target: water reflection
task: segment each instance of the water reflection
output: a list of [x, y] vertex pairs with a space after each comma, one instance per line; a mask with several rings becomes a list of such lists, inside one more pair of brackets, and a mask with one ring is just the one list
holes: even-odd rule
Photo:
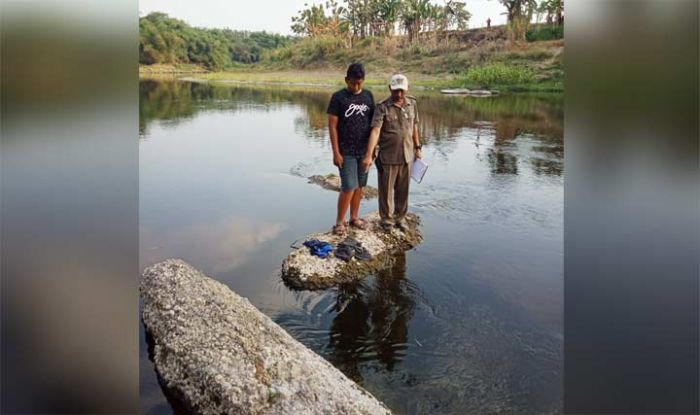
[[262, 221], [245, 217], [229, 217], [206, 222], [200, 222], [182, 227], [168, 228], [157, 231], [146, 226], [142, 226], [140, 232], [140, 242], [142, 246], [141, 262], [145, 266], [161, 261], [174, 256], [185, 259], [196, 267], [205, 267], [212, 272], [219, 273], [230, 271], [246, 261], [253, 252], [262, 244], [277, 237], [284, 228], [281, 224]]
[[396, 255], [394, 264], [378, 273], [371, 283], [364, 282], [342, 286], [338, 288], [334, 309], [337, 313], [331, 325], [329, 346], [331, 350], [329, 360], [349, 377], [360, 384], [364, 381], [359, 366], [364, 362], [375, 360], [388, 371], [392, 371], [405, 357], [408, 339], [408, 322], [412, 317], [415, 306], [417, 289], [406, 279], [406, 257], [403, 253]]
[[[513, 143], [526, 134], [539, 140], [541, 145], [531, 147], [528, 160], [535, 174], [560, 176], [563, 169], [563, 115], [561, 95], [553, 94], [529, 95], [525, 96], [515, 95], [486, 99], [463, 97], [445, 97], [433, 92], [417, 91], [417, 95], [421, 119], [421, 135], [426, 146], [437, 142], [441, 144], [438, 149], [445, 162], [456, 146], [451, 144], [461, 137], [468, 136], [476, 138], [476, 144], [489, 147], [486, 153], [493, 174], [518, 174], [518, 158], [513, 149]], [[143, 137], [149, 125], [154, 119], [171, 123], [190, 118], [199, 111], [223, 111], [234, 112], [248, 110], [269, 111], [284, 105], [294, 105], [303, 109], [302, 113], [294, 119], [294, 131], [323, 146], [329, 145], [328, 141], [326, 109], [332, 90], [303, 90], [290, 87], [269, 87], [233, 85], [212, 85], [200, 83], [142, 81], [140, 85], [140, 131]], [[376, 101], [384, 100], [385, 90], [374, 90]]]
[[220, 86], [196, 82], [158, 81], [144, 80], [140, 83], [140, 133], [142, 137], [146, 135], [148, 126], [154, 120], [170, 121], [174, 123], [188, 119], [198, 112], [217, 110], [229, 112], [248, 111], [269, 111], [292, 103], [303, 106], [306, 110], [306, 125], [316, 129], [326, 128], [327, 122], [325, 111], [329, 94], [322, 91], [306, 92], [300, 90], [237, 86], [232, 85]]
[[563, 143], [554, 142], [546, 145], [533, 146], [532, 150], [537, 154], [529, 159], [536, 174], [541, 175], [561, 176], [563, 173]]

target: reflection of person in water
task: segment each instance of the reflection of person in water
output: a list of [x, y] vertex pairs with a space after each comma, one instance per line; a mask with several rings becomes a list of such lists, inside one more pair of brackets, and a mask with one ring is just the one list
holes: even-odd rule
[[389, 372], [402, 360], [408, 339], [408, 323], [414, 311], [416, 292], [405, 278], [406, 268], [405, 252], [396, 256], [394, 264], [378, 273], [372, 284], [362, 283], [339, 287], [336, 305], [337, 314], [330, 329], [331, 362], [339, 368], [349, 377], [359, 383], [363, 382], [360, 367], [360, 361], [379, 361]]
[[516, 155], [509, 149], [513, 145], [513, 141], [517, 137], [520, 131], [516, 124], [507, 120], [501, 120], [496, 125], [496, 135], [493, 144], [493, 148], [488, 150], [488, 157], [492, 173], [497, 174], [518, 174], [518, 161]]

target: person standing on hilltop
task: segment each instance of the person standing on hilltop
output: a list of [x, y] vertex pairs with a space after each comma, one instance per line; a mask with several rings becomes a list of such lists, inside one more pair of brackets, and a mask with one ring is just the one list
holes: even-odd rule
[[379, 154], [375, 162], [378, 174], [379, 210], [382, 228], [388, 232], [395, 226], [405, 232], [408, 228], [405, 218], [408, 206], [410, 168], [414, 160], [422, 157], [418, 126], [419, 120], [416, 97], [406, 95], [408, 88], [408, 79], [403, 74], [397, 74], [391, 77], [389, 85], [391, 96], [378, 104], [371, 124], [372, 128], [367, 149], [362, 164], [363, 170], [368, 171], [370, 167], [375, 147], [379, 146]]
[[375, 108], [374, 99], [371, 92], [362, 88], [365, 77], [365, 72], [363, 66], [357, 62], [348, 66], [345, 79], [346, 87], [333, 94], [327, 110], [329, 131], [333, 155], [333, 164], [339, 168], [341, 183], [341, 190], [338, 200], [336, 222], [333, 228], [333, 233], [337, 235], [344, 235], [347, 231], [345, 219], [348, 208], [350, 208], [349, 226], [360, 229], [367, 229], [368, 225], [363, 219], [359, 218], [359, 209], [361, 200], [363, 196], [363, 188], [367, 185], [368, 172], [362, 168], [362, 160], [367, 148], [370, 130], [370, 123], [373, 117]]
[[491, 24], [491, 19], [489, 18], [488, 17], [486, 21], [487, 25], [487, 28], [490, 28]]

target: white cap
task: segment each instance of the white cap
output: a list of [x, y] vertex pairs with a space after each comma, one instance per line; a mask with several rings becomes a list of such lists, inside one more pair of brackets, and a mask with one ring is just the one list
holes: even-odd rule
[[396, 74], [391, 77], [389, 86], [391, 90], [395, 90], [400, 89], [407, 91], [408, 89], [408, 80], [405, 75], [400, 74]]

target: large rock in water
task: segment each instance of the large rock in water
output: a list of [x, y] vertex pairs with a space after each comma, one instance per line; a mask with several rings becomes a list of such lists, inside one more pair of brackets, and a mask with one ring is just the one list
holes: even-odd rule
[[[339, 176], [334, 174], [330, 174], [326, 175], [315, 175], [308, 177], [309, 183], [313, 183], [318, 185], [328, 190], [340, 192], [341, 188], [341, 181]], [[365, 186], [363, 192], [363, 199], [370, 199], [374, 198], [378, 196], [378, 189], [371, 186]]]
[[[312, 255], [305, 246], [293, 251], [283, 260], [281, 272], [282, 278], [289, 287], [297, 289], [320, 289], [359, 280], [372, 273], [392, 265], [395, 252], [408, 250], [419, 244], [422, 239], [418, 226], [420, 222], [419, 217], [411, 213], [407, 214], [406, 219], [409, 229], [404, 232], [396, 228], [387, 232], [380, 228], [380, 218], [378, 212], [373, 212], [363, 217], [371, 226], [366, 230], [359, 230], [348, 227], [350, 236], [359, 241], [372, 255], [372, 260], [362, 261], [354, 258], [347, 263], [331, 254], [325, 259]], [[335, 248], [345, 237], [334, 235], [330, 232], [316, 233], [306, 236], [306, 240], [315, 239], [331, 243]]]
[[269, 318], [252, 306], [248, 300], [237, 295], [226, 286], [207, 277], [182, 260], [170, 259], [148, 268], [144, 271], [140, 290], [143, 303], [142, 318], [153, 345], [153, 359], [162, 384], [185, 405], [190, 413], [208, 414], [390, 414], [388, 408], [326, 361], [293, 338]]

